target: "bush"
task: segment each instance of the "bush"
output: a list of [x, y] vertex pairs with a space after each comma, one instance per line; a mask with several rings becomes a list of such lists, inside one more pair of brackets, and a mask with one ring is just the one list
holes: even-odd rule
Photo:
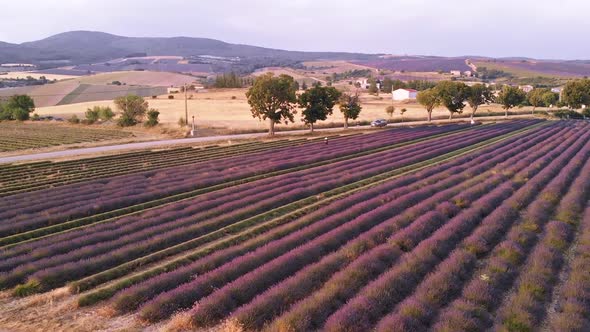
[[100, 119], [104, 121], [108, 121], [112, 119], [115, 115], [111, 108], [107, 106], [105, 107], [96, 107], [94, 108], [98, 108], [98, 115]]
[[158, 96], [154, 95], [150, 97], [153, 99], [157, 99], [157, 97]]
[[73, 124], [78, 124], [80, 123], [80, 119], [75, 115], [73, 115], [68, 119], [68, 123], [69, 122]]
[[128, 114], [124, 114], [118, 119], [117, 123], [119, 126], [124, 127], [133, 126], [137, 124], [137, 121], [133, 118], [127, 115]]
[[559, 118], [576, 119], [582, 119], [583, 115], [573, 110], [567, 109], [561, 109], [556, 111], [555, 112], [554, 110], [553, 115]]
[[237, 99], [237, 97], [235, 96], [231, 96], [232, 101], [233, 100]]
[[174, 95], [168, 95], [168, 99], [174, 99]]
[[184, 117], [180, 117], [178, 121], [179, 122], [177, 122], [180, 127], [183, 127], [187, 125], [187, 121]]
[[142, 97], [135, 95], [126, 95], [128, 96], [119, 97], [114, 100], [115, 104], [121, 112], [121, 116], [118, 121], [118, 126], [132, 126], [142, 121], [145, 115], [148, 110], [148, 103]]
[[152, 127], [156, 126], [159, 122], [158, 117], [160, 113], [160, 112], [155, 109], [150, 109], [147, 113], [148, 120], [146, 121], [145, 126], [148, 127]]
[[86, 112], [85, 113], [86, 122], [89, 124], [92, 124], [99, 120], [99, 111], [96, 106], [93, 108], [88, 108]]

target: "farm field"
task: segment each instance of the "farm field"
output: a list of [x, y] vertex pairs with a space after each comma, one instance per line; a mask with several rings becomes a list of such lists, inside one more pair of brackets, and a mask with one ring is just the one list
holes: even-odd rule
[[[197, 128], [221, 128], [229, 130], [264, 130], [268, 127], [266, 122], [262, 122], [252, 117], [245, 94], [248, 89], [220, 89], [200, 92], [189, 95], [188, 106], [189, 118], [194, 115]], [[382, 94], [375, 96], [365, 93], [360, 94], [362, 109], [358, 121], [369, 122], [379, 118], [390, 119], [385, 110], [387, 106], [394, 105], [396, 109], [391, 119], [395, 121], [401, 121], [400, 109], [407, 109], [403, 116], [405, 120], [426, 120], [426, 112], [423, 107], [416, 102], [391, 102], [391, 94]], [[177, 127], [178, 119], [184, 116], [184, 95], [176, 94], [174, 99], [168, 99], [167, 95], [160, 96], [156, 99], [146, 98], [150, 106], [160, 110], [160, 123], [167, 126]], [[50, 115], [62, 117], [67, 119], [73, 115], [83, 118], [86, 109], [97, 105], [115, 107], [112, 100], [98, 101], [48, 107], [37, 108], [36, 112], [41, 115]], [[335, 124], [342, 125], [344, 118], [336, 106], [333, 113], [327, 120], [317, 124]], [[494, 113], [503, 114], [503, 109], [498, 105], [493, 104], [480, 107], [478, 114]], [[287, 130], [291, 128], [300, 128], [304, 126], [299, 112], [295, 117], [296, 122], [288, 125], [280, 124], [275, 125], [280, 130]], [[449, 112], [444, 107], [438, 107], [433, 112], [433, 119], [448, 119]], [[520, 109], [513, 109], [510, 113], [530, 114], [532, 108], [527, 107]], [[465, 117], [470, 111], [467, 107], [464, 112]], [[349, 121], [353, 126], [356, 121]], [[545, 108], [536, 108], [540, 111]]]
[[0, 122], [0, 153], [5, 152], [42, 148], [61, 145], [91, 142], [111, 141], [134, 137], [131, 132], [114, 129], [103, 129], [53, 124], [37, 123], [24, 123]]
[[[166, 87], [195, 82], [195, 78], [191, 76], [173, 73], [161, 72], [146, 72], [124, 71], [123, 72], [107, 73], [64, 79], [55, 83], [38, 86], [33, 86], [5, 89], [0, 89], [0, 97], [7, 97], [16, 94], [27, 94], [33, 97], [35, 104], [39, 108], [91, 101], [109, 100], [130, 93], [146, 96], [166, 94]], [[109, 85], [114, 81], [120, 81], [122, 85]], [[7, 76], [1, 75], [0, 79]]]
[[265, 331], [385, 331], [538, 330], [579, 331], [587, 329], [590, 310], [585, 292], [578, 291], [586, 283], [590, 187], [590, 124], [580, 121], [521, 120], [473, 126], [457, 124], [384, 130], [373, 133], [331, 137], [327, 145], [319, 138], [246, 143], [226, 147], [186, 148], [137, 152], [70, 161], [0, 166], [0, 330], [174, 330], [193, 329]]
[[36, 79], [40, 79], [40, 77], [44, 77], [48, 80], [58, 80], [71, 79], [79, 76], [73, 75], [50, 74], [34, 72], [8, 72], [0, 74], [0, 80], [5, 79], [25, 79], [28, 77], [32, 77]]

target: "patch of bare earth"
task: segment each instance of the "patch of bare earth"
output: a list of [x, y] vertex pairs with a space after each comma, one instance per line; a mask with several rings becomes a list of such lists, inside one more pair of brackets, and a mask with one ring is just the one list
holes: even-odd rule
[[78, 308], [76, 304], [76, 296], [70, 295], [66, 287], [43, 294], [35, 295], [24, 298], [14, 298], [7, 292], [0, 293], [0, 331], [41, 331], [45, 332], [62, 331], [142, 331], [146, 329], [137, 323], [133, 315], [111, 317], [110, 313], [103, 307]]

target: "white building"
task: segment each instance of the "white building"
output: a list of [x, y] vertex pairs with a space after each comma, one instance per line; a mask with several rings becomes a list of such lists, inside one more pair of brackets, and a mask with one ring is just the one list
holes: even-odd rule
[[556, 93], [559, 95], [559, 101], [562, 101], [562, 94], [563, 88], [561, 87], [555, 87], [551, 89], [551, 92]]
[[167, 89], [167, 93], [169, 94], [180, 93], [181, 91], [181, 89], [177, 87], [170, 87]]
[[450, 73], [452, 76], [460, 77], [461, 75], [461, 71], [459, 70], [451, 70]]
[[519, 86], [519, 90], [520, 89], [525, 92], [528, 93], [530, 92], [535, 88], [531, 85], [522, 85], [524, 86]]
[[411, 100], [415, 100], [417, 96], [417, 90], [411, 89], [398, 89], [392, 92], [392, 99], [396, 101]]
[[370, 84], [369, 83], [367, 78], [361, 78], [356, 81], [356, 83], [360, 88], [364, 89], [368, 89]]

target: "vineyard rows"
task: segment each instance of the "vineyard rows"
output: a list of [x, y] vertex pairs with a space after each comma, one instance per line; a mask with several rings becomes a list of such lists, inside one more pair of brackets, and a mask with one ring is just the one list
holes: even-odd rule
[[50, 125], [0, 122], [0, 152], [7, 152], [26, 149], [40, 148], [59, 145], [101, 141], [128, 138], [132, 137], [131, 133], [119, 130], [96, 129], [82, 128], [75, 128]]

